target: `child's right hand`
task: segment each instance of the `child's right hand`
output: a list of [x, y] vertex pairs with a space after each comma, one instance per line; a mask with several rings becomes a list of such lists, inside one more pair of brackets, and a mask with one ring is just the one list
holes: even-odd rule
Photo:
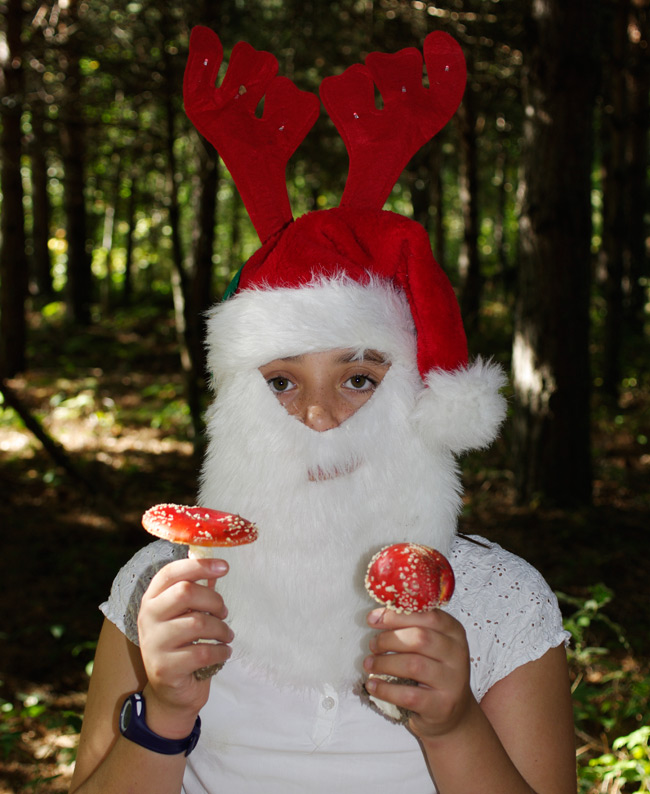
[[[153, 731], [168, 738], [182, 738], [191, 732], [197, 715], [209, 696], [210, 679], [199, 681], [194, 675], [195, 670], [226, 661], [232, 652], [228, 644], [233, 638], [233, 633], [225, 622], [227, 610], [222, 598], [213, 588], [214, 581], [227, 573], [228, 567], [226, 561], [215, 559], [183, 559], [171, 563], [160, 570], [152, 580], [142, 600], [138, 621], [140, 649], [148, 680], [144, 692], [147, 708], [147, 723]], [[199, 639], [215, 640], [220, 644], [196, 643]], [[198, 583], [207, 579], [208, 586]]]

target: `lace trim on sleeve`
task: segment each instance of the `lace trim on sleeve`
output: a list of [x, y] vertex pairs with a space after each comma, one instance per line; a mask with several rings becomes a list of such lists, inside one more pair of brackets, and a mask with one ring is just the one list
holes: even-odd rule
[[152, 578], [159, 570], [170, 562], [187, 556], [187, 547], [163, 541], [155, 541], [137, 552], [121, 569], [114, 580], [108, 600], [102, 603], [99, 608], [105, 616], [109, 620], [134, 644], [139, 645], [137, 621], [141, 600]]
[[538, 659], [549, 649], [568, 642], [570, 635], [563, 627], [561, 615], [556, 597], [540, 573], [524, 560], [494, 544], [490, 544], [488, 549], [461, 539], [454, 546], [451, 560], [456, 576], [456, 592], [450, 603], [449, 611], [464, 624], [469, 642], [472, 676], [472, 688], [479, 701], [495, 683], [523, 664]]

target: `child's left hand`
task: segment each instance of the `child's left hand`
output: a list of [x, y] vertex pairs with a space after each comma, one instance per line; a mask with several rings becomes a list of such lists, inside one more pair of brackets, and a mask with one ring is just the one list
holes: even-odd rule
[[402, 614], [386, 609], [376, 609], [368, 615], [368, 624], [380, 632], [370, 640], [371, 655], [364, 660], [364, 668], [368, 673], [388, 675], [417, 681], [419, 686], [392, 684], [373, 677], [366, 682], [366, 687], [372, 695], [413, 712], [408, 726], [420, 738], [442, 736], [456, 729], [471, 712], [476, 704], [469, 685], [470, 675], [469, 651], [464, 628], [457, 620], [442, 610], [416, 614]]

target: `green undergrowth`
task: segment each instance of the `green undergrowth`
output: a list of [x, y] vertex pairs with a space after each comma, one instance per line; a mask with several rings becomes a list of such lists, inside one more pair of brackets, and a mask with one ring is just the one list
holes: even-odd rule
[[569, 658], [573, 681], [572, 690], [577, 747], [579, 794], [633, 794], [650, 791], [650, 669], [638, 661], [620, 625], [610, 617], [608, 608], [615, 599], [611, 589], [600, 584], [591, 587], [585, 599], [558, 593], [561, 603], [573, 610], [564, 621], [572, 636]]

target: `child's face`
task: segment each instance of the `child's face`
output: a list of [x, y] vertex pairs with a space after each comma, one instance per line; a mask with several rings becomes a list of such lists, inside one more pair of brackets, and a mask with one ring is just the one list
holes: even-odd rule
[[306, 354], [272, 361], [258, 368], [273, 393], [290, 415], [294, 416], [313, 430], [322, 432], [339, 426], [369, 400], [383, 379], [390, 366], [384, 354], [374, 350], [366, 350], [362, 359], [355, 358], [355, 351], [340, 349]]

